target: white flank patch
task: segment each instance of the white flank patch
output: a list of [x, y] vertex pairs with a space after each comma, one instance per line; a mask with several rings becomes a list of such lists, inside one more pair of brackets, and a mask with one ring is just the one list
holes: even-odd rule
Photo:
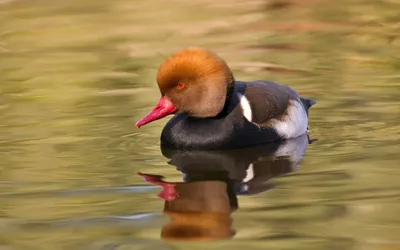
[[254, 171], [253, 164], [250, 164], [247, 170], [246, 171], [246, 176], [244, 180], [243, 178], [243, 182], [245, 183], [253, 179], [254, 177]]
[[287, 139], [291, 138], [295, 138], [306, 133], [308, 124], [308, 119], [307, 114], [302, 104], [297, 100], [291, 100], [290, 105], [287, 111], [287, 117], [283, 120], [275, 120], [273, 126], [280, 135]]
[[243, 114], [248, 121], [251, 122], [252, 120], [252, 112], [250, 104], [247, 98], [243, 95], [239, 93], [238, 96], [240, 100], [240, 105], [242, 109], [243, 113]]

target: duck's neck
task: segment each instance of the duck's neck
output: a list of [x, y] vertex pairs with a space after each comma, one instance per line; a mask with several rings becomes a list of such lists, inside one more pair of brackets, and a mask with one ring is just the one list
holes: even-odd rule
[[226, 94], [226, 98], [223, 109], [221, 111], [215, 118], [220, 118], [226, 116], [229, 112], [229, 108], [231, 100], [232, 100], [233, 94], [235, 90], [235, 82], [233, 79], [228, 85]]

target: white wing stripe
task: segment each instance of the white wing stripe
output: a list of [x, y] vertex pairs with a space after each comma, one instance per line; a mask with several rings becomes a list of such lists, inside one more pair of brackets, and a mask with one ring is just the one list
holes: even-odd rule
[[248, 121], [251, 122], [252, 122], [252, 113], [251, 106], [247, 98], [243, 95], [239, 93], [238, 92], [238, 96], [240, 101], [240, 105], [242, 109], [243, 113], [243, 114]]

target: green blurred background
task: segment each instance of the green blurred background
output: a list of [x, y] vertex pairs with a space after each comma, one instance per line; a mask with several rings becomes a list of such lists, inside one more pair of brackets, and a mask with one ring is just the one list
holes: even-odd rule
[[[48, 0], [0, 0], [0, 249], [226, 249], [400, 249], [400, 184], [399, 180], [400, 98], [400, 2], [396, 0], [281, 0], [213, 0], [169, 0], [60, 1]], [[239, 198], [240, 209], [232, 215], [237, 234], [232, 240], [188, 244], [160, 241], [160, 229], [167, 219], [162, 215], [163, 201], [156, 197], [159, 189], [149, 186], [135, 173], [139, 171], [165, 175], [169, 181], [181, 181], [181, 174], [168, 165], [159, 148], [159, 136], [166, 119], [151, 124], [138, 131], [134, 126], [135, 122], [150, 110], [159, 97], [155, 77], [159, 64], [172, 53], [187, 46], [202, 46], [214, 51], [226, 60], [239, 80], [269, 79], [288, 85], [318, 102], [310, 112], [311, 137], [320, 139], [317, 143], [310, 145], [298, 171], [272, 181], [278, 188], [258, 195]]]

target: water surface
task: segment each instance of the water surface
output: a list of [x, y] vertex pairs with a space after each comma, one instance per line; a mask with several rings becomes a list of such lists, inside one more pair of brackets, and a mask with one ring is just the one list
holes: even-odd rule
[[[400, 249], [399, 191], [400, 91], [399, 2], [394, 0], [325, 1], [321, 0], [283, 1], [189, 1], [129, 0], [99, 1], [1, 0], [0, 8], [0, 248], [9, 249], [205, 249], [347, 249]], [[288, 171], [266, 181], [275, 188], [251, 195], [238, 195], [238, 209], [231, 214], [234, 237], [205, 243], [161, 241], [161, 229], [171, 221], [163, 212], [165, 202], [157, 196], [161, 189], [145, 181], [137, 172], [164, 176], [167, 182], [182, 182], [183, 176], [163, 155], [159, 146], [159, 135], [167, 119], [155, 122], [137, 131], [134, 126], [135, 122], [150, 110], [159, 97], [155, 77], [158, 66], [168, 55], [179, 49], [193, 45], [206, 47], [215, 51], [228, 62], [238, 80], [268, 79], [291, 86], [302, 94], [319, 102], [310, 110], [310, 136], [319, 140], [308, 146], [304, 157], [295, 171]]]

